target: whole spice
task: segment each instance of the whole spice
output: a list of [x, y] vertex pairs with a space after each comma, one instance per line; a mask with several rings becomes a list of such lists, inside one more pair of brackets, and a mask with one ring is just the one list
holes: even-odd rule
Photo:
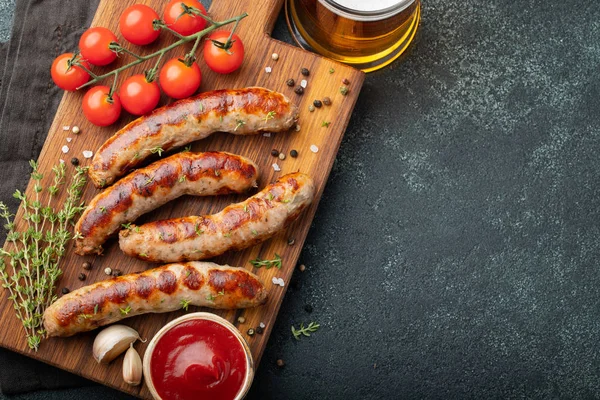
[[66, 287], [63, 287], [61, 291], [63, 295], [64, 294], [67, 294], [71, 291]]
[[108, 267], [104, 269], [104, 273], [107, 275], [111, 275], [112, 273], [112, 269], [109, 267]]
[[[57, 297], [54, 293], [56, 281], [62, 272], [59, 267], [59, 263], [66, 250], [67, 242], [73, 237], [69, 230], [73, 220], [85, 207], [80, 201], [82, 190], [86, 182], [87, 168], [76, 167], [76, 173], [72, 176], [66, 197], [62, 204], [55, 205], [53, 201], [65, 183], [66, 167], [65, 162], [52, 167], [54, 177], [52, 185], [45, 189], [42, 185], [43, 174], [38, 171], [38, 165], [33, 159], [30, 163], [32, 170], [33, 194], [29, 196], [17, 190], [13, 196], [20, 201], [20, 206], [23, 212], [21, 229], [17, 230], [13, 217], [4, 203], [0, 202], [0, 217], [6, 221], [5, 227], [8, 231], [6, 239], [7, 246], [0, 250], [0, 280], [3, 286], [9, 293], [8, 299], [12, 301], [16, 315], [23, 325], [28, 345], [32, 350], [37, 350], [45, 332], [42, 326], [42, 316], [45, 310]], [[40, 195], [47, 192], [46, 201], [42, 202]], [[4, 258], [9, 258], [8, 264]]]
[[343, 86], [339, 88], [340, 92], [343, 96], [346, 96], [347, 95], [349, 91], [348, 87], [344, 86]]
[[323, 100], [323, 104], [327, 106], [330, 106], [332, 103], [330, 98], [328, 97], [324, 97]]
[[80, 163], [78, 158], [74, 157], [71, 160], [71, 164], [74, 166], [78, 166], [79, 164]]
[[292, 87], [295, 85], [295, 80], [290, 78], [290, 79], [287, 80], [286, 83], [287, 86]]
[[73, 126], [72, 131], [75, 134], [79, 134], [80, 132], [80, 128], [77, 126]]
[[237, 321], [239, 321], [237, 322], [241, 324], [245, 323], [246, 320], [245, 317], [241, 316], [239, 317], [238, 317]]
[[304, 92], [304, 88], [301, 86], [297, 86], [294, 90], [295, 93], [299, 95], [302, 95]]
[[304, 272], [306, 268], [304, 264], [300, 264], [298, 268], [301, 272]]
[[80, 273], [78, 276], [78, 278], [80, 281], [84, 281], [86, 279], [86, 275], [84, 273]]
[[281, 152], [278, 157], [281, 160], [285, 160], [286, 156], [285, 153]]
[[298, 157], [298, 153], [296, 149], [295, 151], [294, 149], [290, 151], [290, 155], [292, 158], [296, 158]]
[[271, 150], [271, 155], [275, 157], [278, 157], [279, 155], [279, 151], [275, 149]]
[[264, 332], [264, 328], [260, 326], [259, 326], [255, 329], [256, 333], [261, 334], [265, 333]]
[[112, 271], [112, 276], [117, 277], [122, 275], [122, 271], [118, 269], [116, 269]]
[[306, 68], [301, 68], [301, 74], [304, 76], [308, 76], [310, 75], [310, 71]]
[[309, 112], [314, 112], [315, 110], [315, 106], [312, 104], [311, 103], [308, 107]]
[[284, 360], [280, 359], [279, 358], [276, 362], [276, 364], [279, 368], [283, 368], [285, 365], [285, 364]]
[[137, 331], [125, 325], [118, 324], [116, 325], [112, 325], [102, 330], [96, 337], [93, 344], [93, 358], [99, 363], [108, 363], [122, 353], [133, 343], [140, 338], [140, 337]]
[[255, 334], [255, 330], [253, 328], [249, 328], [247, 332], [247, 333], [249, 336], [253, 336]]
[[136, 386], [140, 384], [142, 379], [142, 361], [137, 351], [133, 347], [133, 343], [131, 343], [125, 355], [123, 362], [123, 378], [126, 383], [130, 385]]
[[277, 53], [273, 53], [271, 57], [273, 59], [271, 60], [277, 61], [279, 59], [279, 55]]
[[320, 100], [316, 99], [313, 101], [313, 105], [318, 108], [321, 108], [322, 106], [322, 102]]
[[342, 84], [347, 85], [351, 84], [350, 83], [350, 82], [347, 78], [343, 78], [342, 80]]
[[89, 262], [85, 262], [82, 264], [82, 268], [85, 270], [91, 270], [91, 264]]

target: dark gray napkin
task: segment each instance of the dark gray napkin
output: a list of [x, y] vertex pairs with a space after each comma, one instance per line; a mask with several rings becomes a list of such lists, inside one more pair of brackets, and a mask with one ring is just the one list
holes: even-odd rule
[[[98, 4], [98, 0], [17, 0], [11, 39], [0, 50], [0, 113], [0, 169], [2, 173], [0, 181], [0, 200], [8, 204], [12, 211], [16, 211], [17, 203], [11, 196], [15, 189], [24, 189], [28, 181], [29, 168], [28, 163], [30, 159], [37, 159], [63, 92], [55, 86], [51, 80], [49, 68], [53, 59], [59, 54], [76, 49], [80, 35], [90, 24]], [[93, 384], [87, 380], [4, 349], [0, 349], [0, 389], [4, 395], [42, 389], [52, 389]], [[0, 240], [4, 244], [5, 233], [2, 229]]]

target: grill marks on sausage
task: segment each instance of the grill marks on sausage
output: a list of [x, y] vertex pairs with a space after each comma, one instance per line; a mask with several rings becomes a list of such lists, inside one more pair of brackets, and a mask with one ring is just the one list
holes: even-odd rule
[[[204, 93], [188, 99], [184, 99], [155, 110], [150, 114], [131, 122], [115, 135], [107, 140], [100, 150], [102, 157], [102, 163], [93, 163], [93, 170], [108, 171], [122, 149], [136, 147], [145, 148], [144, 142], [161, 135], [163, 129], [181, 127], [194, 119], [202, 123], [206, 118], [214, 116], [218, 119], [232, 112], [236, 112], [240, 114], [266, 114], [270, 112], [283, 116], [292, 112], [292, 104], [279, 93], [259, 88], [249, 88], [237, 90], [218, 90]], [[122, 174], [140, 164], [147, 154], [143, 154], [139, 159], [131, 159], [121, 170]], [[167, 150], [173, 146], [172, 141], [170, 144], [163, 144], [162, 149]]]
[[[88, 319], [91, 326], [103, 325], [101, 320], [112, 315], [104, 316], [103, 311], [107, 309], [114, 309], [115, 305], [122, 310], [133, 301], [141, 299], [152, 302], [152, 298], [159, 296], [163, 293], [169, 295], [180, 289], [180, 284], [193, 291], [199, 291], [207, 282], [212, 293], [226, 292], [231, 298], [231, 306], [239, 299], [253, 300], [265, 289], [258, 279], [243, 269], [232, 271], [214, 269], [208, 270], [208, 277], [189, 264], [182, 264], [183, 268], [180, 275], [180, 282], [178, 282], [176, 274], [168, 269], [169, 265], [137, 274], [124, 275], [92, 286], [83, 293], [72, 292], [67, 296], [75, 296], [65, 301], [56, 314], [56, 319], [60, 326], [65, 327], [81, 319], [84, 324]], [[103, 317], [94, 317], [99, 314]]]

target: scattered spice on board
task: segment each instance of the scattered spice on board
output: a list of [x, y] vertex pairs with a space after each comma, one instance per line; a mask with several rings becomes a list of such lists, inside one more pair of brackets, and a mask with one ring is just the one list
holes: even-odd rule
[[280, 160], [285, 160], [286, 156], [283, 152], [281, 152], [278, 157]]
[[84, 281], [86, 279], [86, 275], [84, 273], [80, 273], [78, 276], [78, 278], [80, 281]]
[[321, 108], [322, 106], [322, 102], [320, 100], [316, 99], [313, 101], [313, 105], [318, 108]]
[[302, 88], [306, 88], [307, 86], [307, 80], [305, 80], [303, 79], [300, 84], [300, 85]]
[[335, 72], [334, 68], [332, 67], [329, 69], [329, 73], [332, 74]]
[[279, 59], [279, 55], [277, 53], [273, 53], [271, 57], [273, 59], [271, 60], [277, 61]]
[[351, 84], [350, 83], [350, 81], [346, 78], [345, 77], [342, 81], [342, 84], [347, 85]]
[[80, 132], [80, 128], [77, 126], [73, 126], [72, 131], [75, 134], [79, 134]]
[[348, 87], [344, 86], [343, 86], [339, 88], [340, 92], [343, 96], [346, 96], [347, 95], [349, 91]]
[[321, 126], [324, 127], [330, 127], [328, 126], [332, 123], [329, 121], [322, 121]]
[[246, 321], [245, 317], [241, 316], [240, 317], [239, 316], [237, 320], [238, 322], [238, 323], [242, 324], [246, 322]]
[[298, 157], [298, 153], [297, 150], [292, 149], [290, 152], [290, 156], [293, 158], [297, 158]]
[[272, 166], [274, 170], [274, 171], [278, 172], [282, 170], [281, 169], [277, 163], [273, 163]]
[[66, 294], [67, 294], [71, 291], [66, 287], [63, 287], [61, 291], [63, 295]]
[[249, 328], [247, 332], [247, 333], [249, 336], [253, 336], [255, 334], [255, 330], [253, 328]]
[[315, 106], [312, 104], [311, 103], [308, 107], [309, 112], [314, 112], [315, 110]]
[[270, 73], [272, 72], [272, 68], [269, 66], [268, 65], [265, 69], [265, 73]]
[[82, 153], [84, 157], [84, 158], [88, 159], [92, 157], [93, 156], [93, 152], [88, 150], [84, 150]]
[[310, 71], [306, 68], [301, 68], [301, 74], [304, 76], [308, 76], [310, 75]]
[[83, 262], [82, 267], [85, 270], [91, 270], [91, 264], [88, 262]]
[[330, 106], [332, 103], [330, 98], [328, 97], [324, 97], [323, 100], [323, 104], [327, 106]]
[[294, 245], [295, 241], [295, 239], [293, 238], [289, 238], [287, 242], [288, 245], [290, 246]]
[[275, 149], [272, 149], [271, 151], [271, 155], [275, 157], [278, 157], [279, 155], [279, 151]]
[[290, 79], [287, 80], [286, 83], [287, 86], [291, 87], [295, 86], [295, 80], [290, 78]]
[[299, 95], [302, 95], [304, 92], [304, 88], [301, 86], [297, 86], [294, 90], [295, 93]]
[[69, 147], [67, 145], [63, 145], [65, 146], [62, 146], [61, 151], [66, 154], [67, 153], [69, 152]]
[[320, 150], [319, 149], [318, 146], [317, 146], [313, 144], [313, 145], [310, 146], [310, 148], [311, 152], [316, 153]]
[[80, 163], [78, 158], [75, 157], [71, 159], [71, 164], [74, 166], [78, 166], [79, 164]]
[[112, 269], [109, 267], [108, 267], [104, 269], [104, 273], [107, 275], [111, 275], [112, 273]]
[[66, 139], [67, 143], [69, 143], [73, 140], [72, 139], [71, 137], [67, 137]]

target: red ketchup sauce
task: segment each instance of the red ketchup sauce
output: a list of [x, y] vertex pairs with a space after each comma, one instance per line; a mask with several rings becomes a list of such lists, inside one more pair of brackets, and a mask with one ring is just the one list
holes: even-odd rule
[[245, 352], [241, 344], [234, 334], [218, 323], [207, 320], [190, 320], [177, 325], [165, 333], [157, 342], [151, 357], [150, 366], [152, 381], [157, 393], [165, 400], [186, 400], [190, 399], [233, 400], [243, 385], [247, 369]]

